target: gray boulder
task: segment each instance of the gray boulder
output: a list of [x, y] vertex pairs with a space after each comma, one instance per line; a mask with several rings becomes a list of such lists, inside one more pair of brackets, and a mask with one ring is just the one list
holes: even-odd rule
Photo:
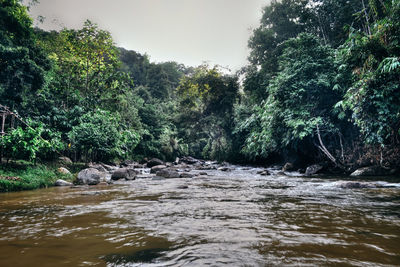
[[58, 161], [60, 164], [64, 164], [67, 165], [72, 164], [72, 160], [70, 158], [66, 157], [60, 157], [59, 156]]
[[147, 162], [147, 167], [150, 168], [151, 168], [158, 165], [164, 165], [164, 162], [162, 160], [155, 158], [152, 159]]
[[181, 158], [181, 160], [180, 161], [185, 163], [188, 164], [195, 164], [201, 161], [198, 161], [200, 160], [194, 158], [190, 156], [188, 156]]
[[102, 165], [100, 164], [89, 164], [89, 167], [92, 168], [96, 169], [101, 172], [107, 172], [106, 168]]
[[119, 167], [116, 166], [113, 166], [106, 164], [103, 163], [101, 164], [105, 170], [110, 172], [115, 170]]
[[158, 166], [153, 166], [151, 169], [150, 173], [156, 173], [161, 170], [167, 168], [167, 166], [163, 165], [156, 165]]
[[61, 167], [57, 169], [57, 172], [61, 174], [71, 174], [69, 170], [63, 167]]
[[83, 170], [78, 173], [77, 182], [78, 184], [83, 185], [95, 185], [99, 184], [101, 180], [104, 175], [99, 171], [96, 169], [92, 168], [88, 168]]
[[312, 165], [308, 167], [307, 168], [305, 172], [305, 174], [306, 176], [310, 176], [315, 174], [322, 170], [323, 168], [323, 166], [318, 164], [313, 164], [315, 165]]
[[111, 179], [114, 180], [124, 179], [129, 180], [134, 180], [136, 176], [138, 173], [136, 170], [128, 168], [122, 168], [115, 170], [112, 174]]
[[59, 187], [68, 186], [73, 186], [73, 184], [64, 180], [60, 179], [58, 179], [55, 183], [54, 185]]
[[158, 171], [156, 174], [156, 176], [158, 176], [166, 178], [180, 178], [180, 174], [176, 171], [172, 170], [165, 169]]
[[368, 166], [370, 167], [365, 167], [357, 169], [357, 170], [350, 174], [350, 176], [356, 177], [363, 176], [375, 176], [390, 175], [395, 174], [396, 170], [391, 170], [385, 169], [379, 166]]

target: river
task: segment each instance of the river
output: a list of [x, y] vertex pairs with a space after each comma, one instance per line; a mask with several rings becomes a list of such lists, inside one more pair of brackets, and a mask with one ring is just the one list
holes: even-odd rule
[[143, 179], [106, 186], [67, 188], [53, 188], [22, 192], [0, 194], [0, 266], [152, 266], [400, 266], [400, 178], [374, 178], [383, 188], [344, 188], [340, 186], [347, 178], [308, 178], [297, 176], [295, 172], [290, 176], [279, 175], [261, 176], [256, 174], [259, 169], [236, 166], [232, 172], [207, 171], [208, 175], [192, 178], [159, 180]]

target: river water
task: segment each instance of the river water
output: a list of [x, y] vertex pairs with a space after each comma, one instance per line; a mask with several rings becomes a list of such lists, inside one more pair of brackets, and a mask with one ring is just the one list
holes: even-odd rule
[[383, 188], [372, 188], [346, 189], [341, 187], [346, 178], [310, 178], [278, 175], [262, 176], [255, 174], [260, 169], [236, 167], [232, 172], [208, 171], [208, 176], [199, 176], [194, 178], [161, 180], [143, 179], [106, 186], [71, 188], [54, 188], [23, 192], [0, 194], [0, 266], [239, 266], [400, 266], [400, 178], [375, 178]]

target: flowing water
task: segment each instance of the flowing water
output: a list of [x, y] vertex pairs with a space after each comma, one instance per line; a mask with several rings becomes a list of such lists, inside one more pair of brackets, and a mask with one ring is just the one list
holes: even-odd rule
[[232, 172], [208, 171], [209, 176], [201, 176], [190, 179], [176, 179], [160, 180], [144, 179], [107, 186], [72, 188], [53, 188], [34, 191], [0, 194], [0, 266], [238, 266], [400, 266], [400, 179], [377, 179], [381, 188], [369, 188], [349, 189], [341, 188], [344, 178], [309, 178], [277, 175], [261, 176], [256, 174], [257, 170], [237, 167]]

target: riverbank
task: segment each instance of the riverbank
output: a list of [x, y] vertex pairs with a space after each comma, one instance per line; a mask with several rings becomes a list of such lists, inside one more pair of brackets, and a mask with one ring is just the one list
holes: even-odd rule
[[[0, 164], [0, 192], [6, 192], [30, 190], [55, 186], [65, 186], [111, 184], [119, 180], [125, 180], [129, 181], [146, 178], [156, 180], [160, 180], [174, 178], [191, 178], [204, 175], [207, 176], [207, 170], [217, 170], [228, 173], [234, 170], [237, 166], [226, 163], [220, 163], [213, 161], [207, 161], [196, 159], [192, 157], [177, 158], [174, 162], [165, 162], [159, 159], [154, 158], [149, 160], [145, 160], [140, 163], [128, 160], [122, 162], [118, 164], [109, 165], [102, 163], [74, 163], [68, 158], [64, 157], [60, 157], [57, 161], [38, 164], [34, 164], [24, 161], [20, 161]], [[292, 163], [287, 163], [283, 165], [278, 165], [271, 167], [259, 167], [257, 174], [264, 176], [276, 175], [287, 176], [302, 176], [306, 177], [325, 176], [348, 176], [357, 177], [392, 176], [398, 174], [398, 169], [385, 169], [379, 166], [374, 166], [364, 167], [357, 169], [353, 172], [345, 174], [332, 172], [328, 165], [320, 164], [313, 164], [301, 169], [296, 168]], [[345, 187], [376, 187], [376, 185], [366, 184], [345, 185]]]
[[60, 173], [58, 170], [59, 166], [55, 164], [37, 164], [35, 165], [31, 163], [23, 161], [11, 162], [13, 163], [0, 164], [0, 192], [7, 192], [28, 190], [32, 190], [41, 188], [45, 188], [53, 186], [58, 179], [62, 179], [68, 181], [73, 181], [75, 175]]

